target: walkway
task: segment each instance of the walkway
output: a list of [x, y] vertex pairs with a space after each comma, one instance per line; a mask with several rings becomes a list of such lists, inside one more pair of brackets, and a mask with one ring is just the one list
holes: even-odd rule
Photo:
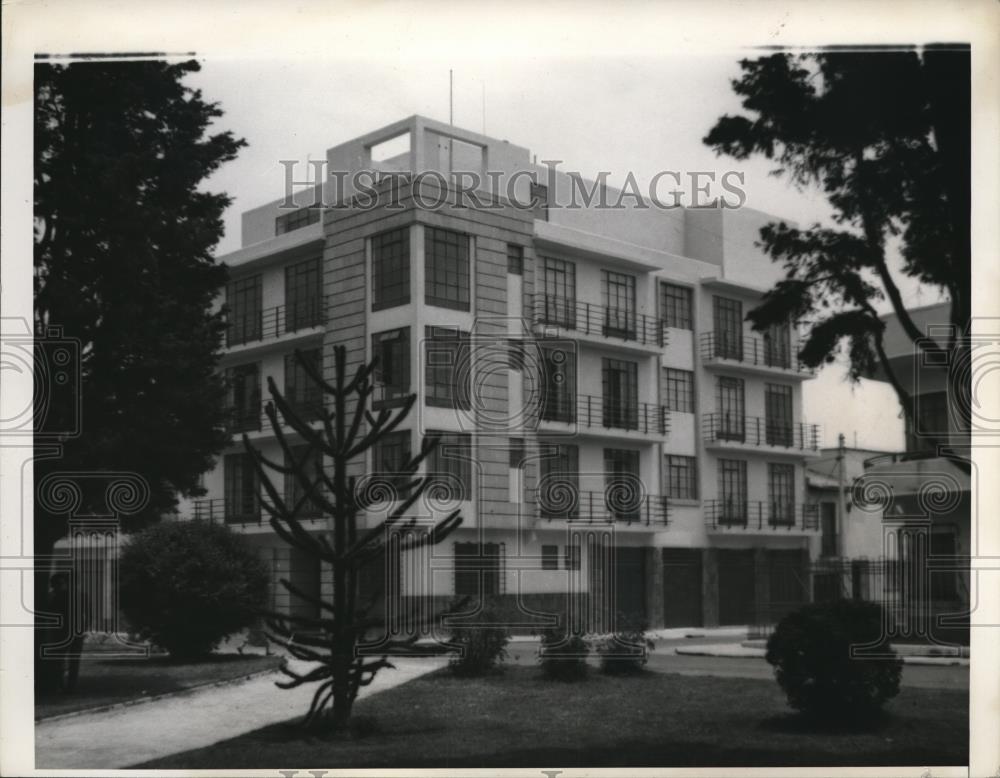
[[[288, 691], [276, 688], [273, 681], [284, 676], [274, 673], [234, 684], [186, 692], [157, 701], [38, 723], [35, 729], [36, 769], [116, 769], [186, 750], [203, 747], [269, 725], [304, 715], [315, 689], [314, 683]], [[381, 670], [371, 685], [362, 689], [359, 696], [367, 696], [406, 682], [444, 665], [446, 660], [435, 658], [398, 658], [393, 660], [396, 670]]]

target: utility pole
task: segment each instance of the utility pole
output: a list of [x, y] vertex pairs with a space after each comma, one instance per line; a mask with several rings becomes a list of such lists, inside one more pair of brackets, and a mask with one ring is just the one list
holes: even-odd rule
[[843, 535], [846, 525], [846, 494], [845, 483], [846, 479], [845, 468], [846, 453], [845, 446], [845, 435], [841, 432], [838, 437], [838, 452], [837, 456], [838, 468], [838, 502], [836, 536], [836, 550], [838, 558], [843, 556]]

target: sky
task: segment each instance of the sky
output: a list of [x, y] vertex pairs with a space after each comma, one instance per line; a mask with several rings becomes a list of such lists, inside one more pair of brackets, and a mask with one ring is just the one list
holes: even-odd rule
[[[609, 184], [620, 183], [630, 170], [641, 184], [661, 170], [743, 172], [747, 206], [806, 225], [829, 221], [830, 209], [821, 193], [799, 190], [770, 173], [774, 165], [764, 160], [737, 161], [718, 157], [701, 140], [720, 116], [741, 111], [729, 84], [739, 73], [739, 58], [758, 56], [757, 50], [732, 48], [703, 55], [663, 56], [570, 56], [462, 57], [454, 64], [438, 57], [416, 59], [390, 55], [373, 58], [206, 58], [190, 82], [226, 112], [217, 125], [246, 139], [249, 147], [206, 182], [207, 189], [227, 191], [234, 199], [225, 217], [226, 234], [218, 250], [223, 253], [239, 247], [239, 213], [283, 195], [284, 171], [278, 160], [306, 160], [323, 158], [325, 149], [413, 114], [449, 121], [449, 68], [454, 70], [454, 124], [526, 147], [540, 159], [562, 159], [560, 167], [590, 175], [610, 170]], [[822, 445], [836, 445], [838, 433], [844, 433], [848, 446], [890, 450], [903, 446], [903, 424], [895, 394], [887, 384], [867, 381], [850, 385], [843, 362], [832, 364], [804, 386], [804, 420], [822, 425]], [[904, 279], [900, 283], [907, 306], [925, 305], [939, 300], [937, 292]]]

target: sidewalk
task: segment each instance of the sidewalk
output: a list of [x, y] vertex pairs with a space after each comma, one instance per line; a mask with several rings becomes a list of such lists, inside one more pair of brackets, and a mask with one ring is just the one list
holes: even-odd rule
[[[226, 686], [191, 690], [161, 700], [37, 724], [35, 730], [36, 769], [116, 769], [190, 749], [202, 747], [272, 724], [304, 716], [316, 685], [310, 684], [291, 690], [280, 690], [273, 683], [284, 675], [274, 673]], [[443, 666], [447, 660], [436, 658], [392, 658], [397, 669], [380, 671], [371, 685], [361, 689], [359, 698], [399, 685]]]

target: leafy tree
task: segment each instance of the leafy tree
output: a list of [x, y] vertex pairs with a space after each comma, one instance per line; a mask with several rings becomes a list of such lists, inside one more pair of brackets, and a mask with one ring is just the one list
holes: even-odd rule
[[[367, 409], [374, 387], [371, 378], [378, 359], [360, 366], [348, 380], [345, 346], [334, 348], [335, 377], [332, 385], [297, 350], [295, 356], [309, 378], [329, 400], [320, 415], [322, 428], [313, 428], [307, 420], [316, 416], [288, 402], [268, 376], [269, 401], [264, 409], [283, 453], [282, 463], [268, 459], [243, 436], [263, 488], [262, 504], [278, 537], [332, 569], [333, 595], [329, 601], [304, 591], [284, 579], [281, 584], [291, 595], [318, 610], [318, 617], [277, 613], [268, 614], [269, 637], [295, 658], [320, 664], [304, 674], [283, 666], [289, 681], [277, 683], [282, 688], [293, 688], [308, 683], [319, 683], [304, 722], [307, 727], [324, 727], [335, 733], [349, 724], [352, 707], [360, 688], [371, 683], [379, 669], [393, 667], [387, 656], [412, 651], [418, 634], [402, 640], [386, 639], [378, 645], [380, 656], [376, 658], [357, 651], [381, 624], [373, 609], [384, 592], [369, 593], [362, 599], [359, 584], [363, 569], [392, 552], [401, 553], [440, 542], [462, 523], [458, 510], [428, 528], [406, 515], [433, 482], [415, 473], [439, 442], [439, 437], [424, 438], [420, 451], [403, 462], [397, 472], [377, 474], [379, 483], [365, 483], [349, 473], [350, 466], [405, 421], [418, 396], [412, 393], [400, 408], [373, 413]], [[386, 519], [369, 530], [359, 526], [360, 514], [388, 497], [393, 504]], [[304, 517], [326, 516], [328, 532], [314, 535], [303, 526]], [[294, 479], [298, 489], [289, 494], [276, 487], [272, 475]], [[285, 435], [278, 415], [303, 440], [299, 444]]]
[[961, 336], [970, 320], [970, 58], [968, 49], [933, 45], [890, 52], [829, 50], [799, 55], [784, 52], [741, 62], [742, 76], [731, 83], [748, 115], [722, 116], [703, 140], [717, 152], [742, 159], [758, 154], [781, 164], [775, 174], [787, 176], [797, 187], [820, 186], [834, 211], [835, 226], [794, 227], [780, 221], [761, 229], [761, 244], [775, 261], [784, 263], [785, 275], [747, 317], [757, 331], [788, 320], [808, 327], [799, 357], [810, 367], [829, 362], [846, 346], [852, 380], [858, 380], [879, 364], [896, 392], [906, 415], [913, 421], [914, 403], [890, 365], [883, 344], [884, 323], [879, 319], [875, 304], [887, 298], [916, 351], [953, 355], [955, 405], [967, 425], [970, 417], [969, 349], [959, 336], [945, 343], [929, 341], [907, 312], [889, 261], [890, 251], [898, 244], [903, 274], [945, 292], [950, 301], [950, 322]]
[[122, 610], [133, 632], [170, 652], [172, 658], [180, 660], [193, 659], [210, 653], [223, 638], [253, 624], [266, 602], [270, 581], [269, 568], [241, 536], [225, 526], [197, 521], [179, 521], [153, 525], [133, 535], [121, 554], [119, 572]]

